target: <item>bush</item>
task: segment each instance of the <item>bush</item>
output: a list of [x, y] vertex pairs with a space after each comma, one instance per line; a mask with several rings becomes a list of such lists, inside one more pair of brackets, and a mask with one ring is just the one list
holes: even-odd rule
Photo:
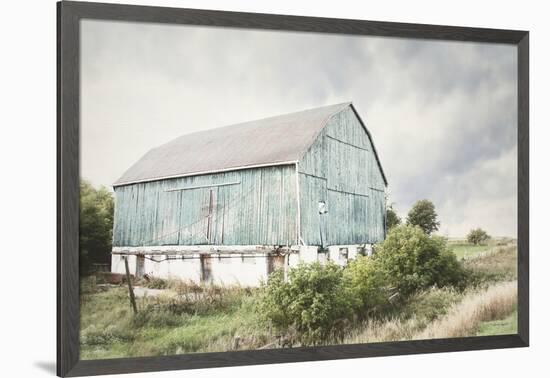
[[454, 285], [461, 288], [465, 285], [466, 273], [452, 252], [448, 249], [446, 239], [439, 237], [426, 235], [420, 227], [403, 225], [393, 228], [389, 233], [385, 241], [378, 246], [375, 258], [379, 267], [387, 278], [389, 284], [403, 297], [407, 297], [419, 289], [425, 288], [435, 285], [439, 287]]
[[475, 228], [477, 229], [472, 229], [467, 236], [467, 241], [472, 244], [477, 245], [481, 244], [489, 240], [491, 238], [490, 237], [487, 233], [487, 232], [480, 228]]
[[344, 272], [344, 278], [351, 288], [352, 295], [360, 301], [360, 305], [357, 312], [362, 315], [366, 315], [371, 314], [380, 310], [388, 303], [387, 281], [383, 272], [379, 267], [376, 260], [372, 258], [363, 256], [359, 256], [354, 260], [350, 261]]
[[451, 307], [460, 301], [462, 297], [460, 293], [453, 288], [431, 288], [427, 290], [420, 292], [409, 299], [403, 311], [405, 316], [409, 317], [414, 316], [418, 321], [422, 321], [426, 324], [446, 314]]
[[360, 305], [359, 300], [354, 297], [343, 276], [343, 269], [331, 262], [324, 265], [317, 262], [309, 264], [301, 264], [289, 270], [287, 282], [284, 278], [284, 274], [281, 270], [277, 270], [270, 275], [266, 284], [262, 285], [262, 289], [258, 303], [258, 312], [263, 319], [270, 321], [273, 326], [280, 331], [286, 332], [290, 330], [296, 333], [291, 337], [303, 345], [316, 345], [334, 340], [342, 340], [348, 320], [353, 316], [353, 310]]

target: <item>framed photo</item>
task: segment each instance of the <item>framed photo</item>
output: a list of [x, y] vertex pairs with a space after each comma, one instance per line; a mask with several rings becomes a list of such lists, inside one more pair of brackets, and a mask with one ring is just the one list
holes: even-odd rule
[[58, 305], [57, 375], [76, 376], [518, 347], [529, 345], [529, 36], [527, 31], [504, 30], [63, 1], [58, 3]]

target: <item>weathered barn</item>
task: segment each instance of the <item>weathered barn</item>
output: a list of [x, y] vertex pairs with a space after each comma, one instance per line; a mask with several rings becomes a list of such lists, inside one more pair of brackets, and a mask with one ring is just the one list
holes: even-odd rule
[[370, 134], [352, 103], [343, 103], [185, 135], [151, 150], [125, 172], [114, 185], [115, 200], [112, 271], [124, 272], [121, 256], [128, 255], [133, 270], [137, 275], [174, 276], [196, 280], [254, 285], [276, 267], [296, 264], [300, 260], [332, 259], [342, 263], [385, 237], [385, 190], [387, 182]]

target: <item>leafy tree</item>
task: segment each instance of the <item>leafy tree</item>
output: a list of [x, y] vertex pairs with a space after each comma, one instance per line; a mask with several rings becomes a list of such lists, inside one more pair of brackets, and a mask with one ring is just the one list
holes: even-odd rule
[[344, 330], [353, 314], [354, 310], [359, 304], [359, 300], [354, 297], [344, 278], [342, 268], [331, 262], [323, 265], [318, 262], [308, 264], [300, 264], [288, 272], [288, 278], [285, 282], [283, 271], [278, 269], [269, 276], [267, 283], [263, 285], [258, 304], [258, 311], [262, 319], [270, 321], [275, 328], [283, 332], [295, 332], [294, 339], [304, 345], [315, 345], [337, 339], [342, 339], [344, 335]]
[[384, 274], [390, 287], [394, 287], [402, 298], [406, 297], [418, 290], [435, 285], [441, 287], [451, 285], [462, 287], [465, 283], [466, 273], [454, 254], [450, 251], [444, 238], [435, 236], [427, 236], [419, 226], [402, 225], [393, 228], [389, 233], [385, 241], [378, 246], [375, 257], [378, 267]]
[[386, 210], [386, 227], [388, 231], [392, 228], [400, 224], [401, 224], [401, 219], [393, 208], [393, 204], [389, 206], [388, 206]]
[[437, 218], [437, 213], [436, 213], [434, 204], [428, 200], [420, 200], [415, 203], [409, 212], [407, 218], [407, 225], [417, 226], [421, 228], [425, 233], [429, 235], [433, 232], [439, 230], [440, 223]]
[[80, 269], [82, 274], [89, 273], [93, 263], [109, 263], [112, 246], [112, 234], [113, 224], [114, 202], [113, 198], [110, 192], [104, 186], [97, 190], [87, 181], [81, 179], [80, 188], [80, 222], [79, 226], [80, 234]]
[[489, 240], [491, 238], [490, 237], [487, 233], [487, 232], [480, 228], [475, 228], [477, 229], [473, 229], [468, 233], [467, 237], [467, 241], [472, 244], [477, 245], [481, 244]]

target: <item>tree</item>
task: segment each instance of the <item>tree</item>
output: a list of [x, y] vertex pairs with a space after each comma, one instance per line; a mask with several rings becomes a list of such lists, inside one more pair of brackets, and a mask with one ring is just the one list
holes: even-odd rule
[[87, 181], [81, 179], [80, 188], [80, 222], [79, 226], [80, 236], [80, 269], [82, 274], [89, 273], [93, 263], [109, 263], [112, 246], [112, 234], [113, 224], [114, 202], [113, 198], [110, 192], [104, 186], [97, 190]]
[[388, 206], [386, 210], [386, 228], [388, 231], [392, 228], [400, 224], [401, 224], [401, 219], [393, 208], [393, 204], [389, 206]]
[[490, 237], [487, 233], [487, 232], [480, 228], [475, 228], [477, 229], [472, 229], [467, 236], [467, 241], [475, 245], [478, 245], [483, 243], [490, 239]]
[[409, 212], [407, 218], [407, 225], [417, 226], [421, 228], [428, 236], [433, 232], [438, 230], [440, 223], [437, 219], [437, 215], [434, 204], [428, 200], [420, 200], [415, 203]]

